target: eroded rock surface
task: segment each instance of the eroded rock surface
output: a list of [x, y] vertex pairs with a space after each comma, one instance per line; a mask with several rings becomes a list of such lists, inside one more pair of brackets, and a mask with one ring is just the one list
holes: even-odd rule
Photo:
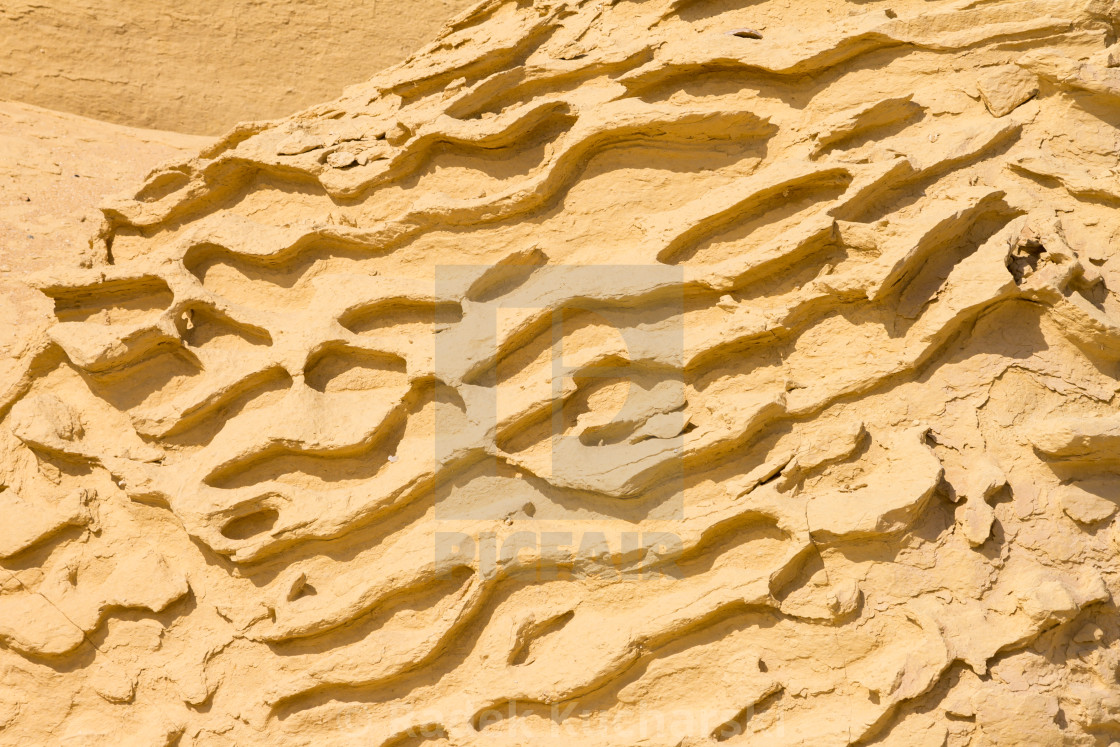
[[134, 198], [110, 203], [89, 264], [38, 277], [57, 319], [4, 382], [0, 499], [16, 528], [0, 533], [0, 741], [114, 743], [125, 730], [147, 744], [828, 745], [1110, 744], [1120, 732], [1117, 487], [1117, 371], [1120, 337], [1114, 42], [1119, 13], [1110, 3], [1057, 0], [868, 3], [689, 1], [490, 3], [455, 22], [428, 53], [291, 120], [243, 127], [190, 161], [155, 172]]

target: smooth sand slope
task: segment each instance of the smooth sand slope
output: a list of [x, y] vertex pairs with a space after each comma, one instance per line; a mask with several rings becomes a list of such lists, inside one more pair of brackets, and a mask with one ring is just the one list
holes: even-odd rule
[[400, 61], [434, 37], [444, 22], [470, 5], [469, 0], [259, 0], [246, 3], [223, 0], [54, 0], [46, 2], [7, 0], [0, 5], [0, 99], [12, 99], [120, 124], [203, 134], [219, 134], [239, 121], [279, 117], [340, 94], [343, 88]]

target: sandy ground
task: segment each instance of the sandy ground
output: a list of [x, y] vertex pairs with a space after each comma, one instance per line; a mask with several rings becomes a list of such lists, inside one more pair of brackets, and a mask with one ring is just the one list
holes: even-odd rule
[[128, 125], [216, 135], [240, 121], [281, 117], [318, 102], [336, 98], [345, 86], [364, 81], [381, 69], [397, 63], [432, 39], [447, 20], [473, 4], [474, 0], [260, 0], [246, 3], [205, 0], [182, 3], [169, 0], [53, 0], [47, 3], [16, 0], [0, 3], [0, 97]]

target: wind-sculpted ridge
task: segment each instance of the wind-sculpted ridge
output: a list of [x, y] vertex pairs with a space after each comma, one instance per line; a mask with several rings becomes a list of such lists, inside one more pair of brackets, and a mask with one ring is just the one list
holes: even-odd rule
[[1119, 8], [1071, 0], [746, 3], [724, 0], [613, 2], [489, 0], [451, 23], [422, 53], [329, 103], [282, 121], [244, 124], [191, 161], [157, 170], [135, 196], [108, 204], [88, 263], [37, 278], [58, 319], [3, 383], [0, 566], [1, 743], [95, 743], [127, 730], [145, 744], [602, 744], [1109, 744], [1120, 732], [1120, 627], [1115, 616], [1117, 369], [1120, 360], [1115, 153]]

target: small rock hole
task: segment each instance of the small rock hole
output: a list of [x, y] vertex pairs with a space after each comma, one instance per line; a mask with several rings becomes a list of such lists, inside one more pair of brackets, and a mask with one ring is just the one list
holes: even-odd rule
[[224, 526], [221, 531], [222, 535], [229, 539], [238, 540], [248, 539], [256, 535], [270, 530], [280, 516], [275, 509], [266, 509], [245, 516], [233, 519]]

